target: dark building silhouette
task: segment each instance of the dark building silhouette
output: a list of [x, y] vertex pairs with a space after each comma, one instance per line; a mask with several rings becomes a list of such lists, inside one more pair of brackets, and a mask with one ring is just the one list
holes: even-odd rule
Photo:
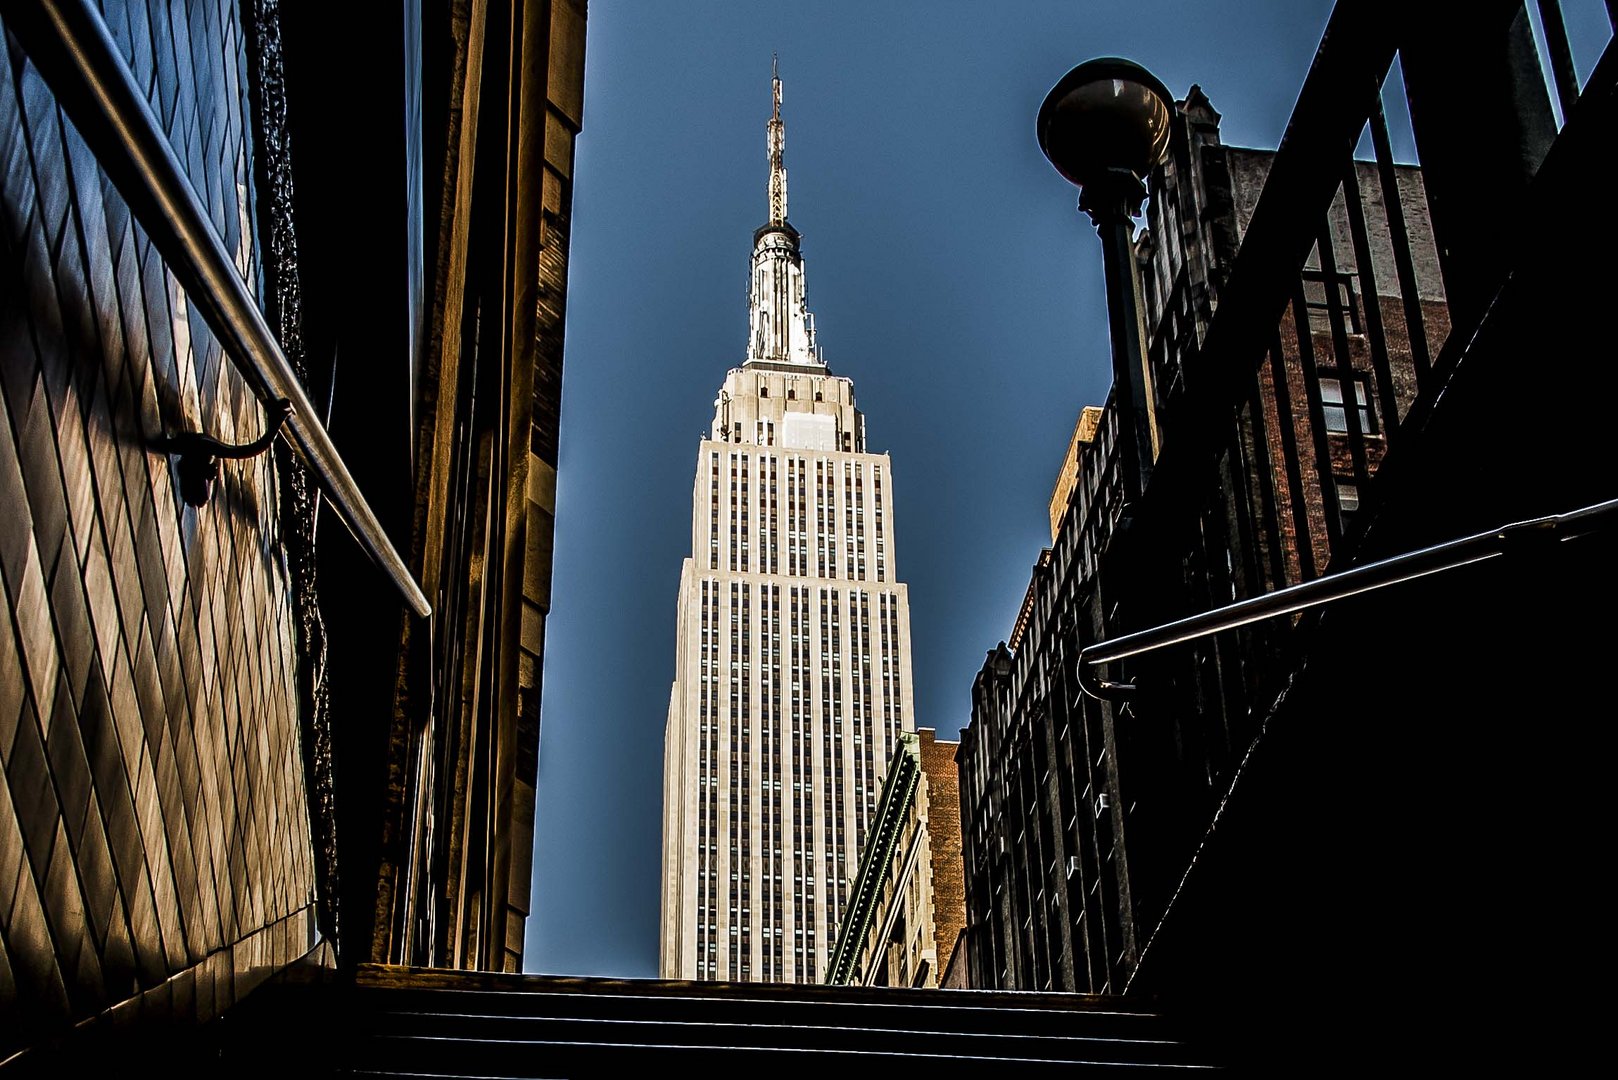
[[[1041, 555], [1016, 626], [973, 681], [973, 721], [960, 750], [970, 986], [1122, 993], [1185, 1001], [1232, 1042], [1232, 1057], [1274, 1066], [1329, 1045], [1335, 1063], [1374, 1058], [1408, 1039], [1470, 1064], [1576, 1061], [1579, 1035], [1550, 1047], [1541, 1038], [1557, 1021], [1549, 1001], [1499, 998], [1501, 988], [1549, 987], [1570, 973], [1564, 962], [1501, 946], [1500, 933], [1573, 935], [1594, 918], [1595, 766], [1545, 723], [1585, 713], [1609, 635], [1590, 626], [1614, 580], [1610, 497], [1598, 427], [1614, 372], [1583, 359], [1601, 331], [1612, 207], [1577, 195], [1613, 129], [1613, 68], [1608, 55], [1582, 90], [1573, 85], [1556, 5], [1542, 5], [1566, 124], [1557, 129], [1523, 4], [1477, 5], [1463, 25], [1429, 12], [1338, 4], [1277, 153], [1220, 146], [1215, 113], [1195, 88], [1176, 111], [1169, 155], [1151, 176], [1148, 230], [1139, 243], [1159, 449], [1139, 503], [1122, 503], [1109, 407], [1076, 441], [1077, 471], [1053, 547]], [[1194, 637], [1157, 627], [1475, 534], [1487, 559], [1327, 604]], [[1421, 170], [1393, 165], [1383, 108], [1406, 108], [1380, 86], [1398, 56]], [[1100, 666], [1080, 652], [1140, 632], [1140, 652]], [[1553, 776], [1555, 809], [1510, 797]], [[1578, 206], [1576, 237], [1546, 223], [1553, 206]], [[1529, 889], [1507, 886], [1520, 855], [1534, 863]], [[1532, 433], [1501, 444], [1502, 431], [1532, 415]], [[1375, 160], [1351, 159], [1366, 131]], [[1503, 533], [1510, 522], [1572, 514]], [[1401, 574], [1436, 568], [1407, 558]]]
[[[410, 562], [437, 613], [433, 624], [408, 618], [382, 651], [381, 685], [356, 686], [356, 708], [385, 705], [388, 772], [381, 776], [379, 871], [370, 957], [381, 962], [520, 971], [529, 898], [540, 719], [540, 678], [550, 594], [574, 138], [581, 128], [585, 21], [584, 0], [532, 0], [505, 4], [446, 5], [421, 23], [423, 206], [425, 268], [415, 395], [396, 418], [409, 421], [414, 465], [409, 501]], [[358, 881], [362, 893], [373, 879], [367, 863]]]
[[[960, 751], [974, 904], [972, 985], [1100, 993], [1121, 991], [1139, 954], [1128, 861], [1120, 856], [1127, 815], [1121, 805], [1115, 737], [1100, 726], [1087, 732], [1052, 681], [1074, 641], [1074, 623], [1099, 619], [1101, 568], [1124, 510], [1113, 449], [1116, 421], [1111, 407], [1083, 409], [1052, 496], [1053, 547], [1042, 550], [1008, 641], [990, 653], [973, 689], [973, 721]], [[1377, 162], [1355, 162], [1355, 205], [1339, 190], [1330, 211], [1329, 242], [1311, 251], [1239, 426], [1234, 455], [1253, 497], [1229, 509], [1253, 548], [1254, 574], [1241, 588], [1263, 592], [1314, 577], [1356, 515], [1359, 489], [1373, 476], [1386, 450], [1385, 427], [1409, 409], [1418, 382], [1409, 333], [1424, 357], [1441, 345], [1449, 325], [1419, 170], [1397, 165], [1386, 172], [1396, 186], [1412, 274], [1413, 326], [1407, 323]], [[1228, 146], [1219, 141], [1219, 116], [1197, 86], [1177, 105], [1169, 153], [1152, 177], [1147, 222], [1137, 241], [1156, 413], [1169, 417], [1196, 373], [1200, 351], [1276, 153]], [[1380, 329], [1374, 362], [1367, 330], [1373, 318]], [[1354, 270], [1363, 254], [1371, 271], [1363, 279]], [[1341, 386], [1350, 386], [1352, 411], [1343, 405]]]

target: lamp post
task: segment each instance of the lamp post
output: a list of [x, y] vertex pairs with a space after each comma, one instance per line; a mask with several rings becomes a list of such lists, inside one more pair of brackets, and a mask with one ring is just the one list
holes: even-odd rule
[[1037, 115], [1037, 137], [1041, 150], [1063, 177], [1080, 188], [1079, 208], [1089, 215], [1102, 240], [1121, 471], [1126, 503], [1137, 499], [1145, 488], [1156, 453], [1156, 428], [1145, 339], [1141, 292], [1132, 243], [1133, 223], [1147, 193], [1145, 179], [1167, 150], [1174, 98], [1161, 82], [1138, 64], [1119, 58], [1097, 58], [1074, 67], [1050, 90]]

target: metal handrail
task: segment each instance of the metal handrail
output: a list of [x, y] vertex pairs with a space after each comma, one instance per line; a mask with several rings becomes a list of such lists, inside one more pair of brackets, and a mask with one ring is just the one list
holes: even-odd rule
[[319, 482], [320, 488], [371, 558], [384, 570], [417, 616], [430, 616], [431, 607], [351, 476], [235, 266], [104, 21], [89, 0], [0, 0], [6, 28], [17, 38], [228, 355], [262, 401], [290, 400], [292, 410], [283, 429]]
[[1618, 498], [1564, 514], [1534, 518], [1410, 552], [1309, 581], [1163, 625], [1084, 647], [1078, 655], [1078, 680], [1085, 694], [1100, 699], [1128, 696], [1135, 686], [1101, 679], [1097, 669], [1106, 664], [1273, 617], [1296, 613], [1308, 608], [1518, 551], [1528, 546], [1568, 540], [1618, 525]]

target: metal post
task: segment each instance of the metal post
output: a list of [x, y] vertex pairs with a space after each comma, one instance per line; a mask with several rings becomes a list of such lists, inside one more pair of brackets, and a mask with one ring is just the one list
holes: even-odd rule
[[1529, 196], [1529, 185], [1556, 135], [1554, 118], [1523, 0], [1480, 0], [1461, 16], [1449, 9], [1417, 11], [1411, 18], [1400, 53], [1409, 107], [1453, 328], [1468, 335], [1501, 284], [1509, 257], [1498, 227], [1503, 207], [1517, 214], [1550, 214], [1557, 208], [1535, 206]]
[[1157, 448], [1156, 418], [1147, 359], [1142, 294], [1133, 243], [1133, 218], [1138, 215], [1147, 192], [1144, 183], [1126, 169], [1109, 170], [1104, 181], [1091, 182], [1083, 190], [1078, 207], [1089, 215], [1098, 232], [1102, 246], [1114, 385], [1113, 404], [1117, 414], [1120, 463], [1126, 504], [1137, 500], [1147, 487]]
[[1579, 95], [1579, 87], [1568, 36], [1558, 0], [1538, 0], [1538, 7], [1558, 99], [1565, 122], [1570, 117]]

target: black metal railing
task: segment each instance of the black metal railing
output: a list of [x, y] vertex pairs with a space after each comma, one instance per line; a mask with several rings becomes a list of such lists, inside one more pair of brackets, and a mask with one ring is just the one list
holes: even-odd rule
[[1136, 687], [1101, 679], [1100, 670], [1106, 665], [1328, 603], [1507, 555], [1544, 557], [1547, 546], [1618, 528], [1618, 502], [1617, 498], [1566, 513], [1516, 522], [1342, 571], [1153, 628], [1088, 645], [1078, 655], [1080, 688], [1096, 699], [1127, 697]]
[[[1493, 282], [1475, 267], [1453, 267], [1437, 233], [1449, 223], [1434, 218], [1449, 192], [1428, 189], [1455, 180], [1394, 161], [1388, 113], [1407, 105], [1382, 94], [1402, 25], [1382, 4], [1342, 4], [1333, 16], [1228, 277], [1219, 286], [1207, 332], [1191, 355], [1161, 363], [1184, 379], [1185, 390], [1164, 400], [1161, 456], [1126, 532], [1102, 558], [1096, 584], [1099, 634], [1081, 634], [1074, 681], [1105, 690], [1095, 666], [1108, 661], [1108, 679], [1141, 687], [1127, 703], [1085, 701], [1080, 708], [1105, 710], [1115, 723], [1130, 841], [1133, 917], [1148, 940], [1263, 721], [1270, 698], [1298, 661], [1297, 614], [1303, 607], [1500, 553], [1527, 536], [1610, 521], [1612, 503], [1557, 519], [1536, 520], [1359, 566], [1367, 531], [1378, 516], [1382, 468], [1415, 435], [1448, 387], [1511, 262]], [[1551, 31], [1551, 68], [1570, 123], [1577, 123], [1578, 89]], [[1368, 130], [1374, 161], [1355, 161], [1352, 150]], [[1556, 3], [1539, 5], [1547, 27], [1561, 24]], [[1592, 86], [1611, 83], [1610, 62], [1592, 75]], [[1508, 252], [1514, 239], [1504, 228], [1498, 242]]]

